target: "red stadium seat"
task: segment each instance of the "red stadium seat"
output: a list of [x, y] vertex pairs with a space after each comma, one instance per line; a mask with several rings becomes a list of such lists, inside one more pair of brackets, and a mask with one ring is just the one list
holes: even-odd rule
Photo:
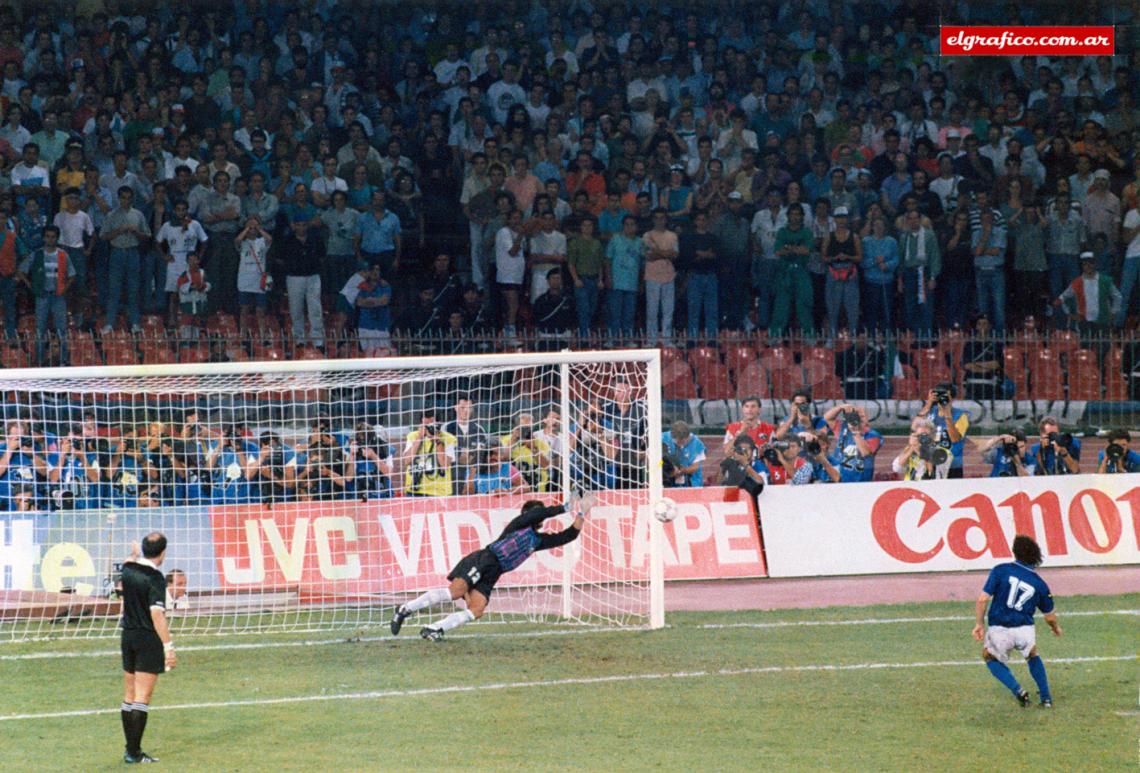
[[134, 349], [133, 343], [129, 346], [123, 345], [111, 345], [109, 348], [105, 347], [104, 352], [107, 365], [135, 365], [139, 364], [139, 357], [138, 352]]
[[700, 392], [702, 398], [708, 400], [721, 400], [733, 398], [734, 390], [728, 367], [718, 363], [716, 364], [705, 364], [695, 371]]
[[899, 377], [892, 379], [892, 398], [899, 400], [919, 400], [925, 398], [925, 394], [920, 392], [918, 382], [916, 378]]
[[1047, 348], [1040, 348], [1031, 356], [1029, 365], [1031, 373], [1031, 393], [1034, 399], [1048, 399], [1059, 400], [1064, 399], [1064, 384], [1062, 368], [1059, 358], [1054, 350]]
[[200, 345], [181, 347], [178, 353], [179, 361], [183, 363], [201, 363], [208, 362], [210, 358], [210, 352], [208, 347]]
[[760, 360], [770, 372], [779, 369], [785, 369], [794, 365], [794, 357], [791, 349], [783, 346], [778, 346], [760, 350]]
[[1052, 350], [1059, 356], [1066, 356], [1076, 351], [1080, 348], [1080, 342], [1078, 334], [1075, 331], [1067, 330], [1053, 332], [1049, 340], [1048, 347]]
[[1099, 400], [1101, 396], [1101, 375], [1096, 353], [1088, 349], [1077, 349], [1069, 354], [1067, 371], [1068, 379], [1068, 399], [1073, 400]]
[[703, 368], [714, 366], [719, 367], [721, 364], [720, 353], [715, 347], [703, 346], [698, 346], [690, 350], [688, 354], [688, 361], [696, 372]]
[[694, 399], [698, 397], [693, 373], [688, 363], [678, 359], [674, 359], [667, 363], [662, 363], [662, 382], [663, 398], [668, 399]]
[[29, 359], [27, 353], [18, 345], [5, 345], [0, 350], [0, 366], [6, 369], [24, 368], [29, 366]]
[[736, 394], [737, 399], [741, 400], [751, 397], [767, 398], [771, 396], [771, 391], [769, 387], [768, 372], [757, 360], [735, 374]]
[[944, 352], [935, 347], [914, 350], [914, 359], [917, 365], [919, 386], [921, 391], [927, 391], [940, 383], [952, 381], [952, 372], [945, 360]]
[[725, 351], [725, 362], [733, 374], [738, 377], [746, 368], [755, 363], [759, 363], [759, 358], [755, 349], [746, 344], [730, 344]]
[[770, 370], [770, 376], [772, 392], [775, 397], [786, 400], [791, 399], [793, 392], [805, 386], [802, 367], [796, 365]]

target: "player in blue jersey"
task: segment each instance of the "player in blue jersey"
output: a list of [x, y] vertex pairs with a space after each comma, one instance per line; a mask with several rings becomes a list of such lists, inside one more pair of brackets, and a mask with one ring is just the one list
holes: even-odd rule
[[[572, 495], [567, 504], [548, 507], [536, 499], [525, 502], [519, 515], [510, 521], [496, 540], [486, 547], [468, 554], [448, 573], [449, 586], [429, 590], [413, 600], [397, 608], [390, 624], [392, 635], [398, 634], [406, 618], [417, 611], [463, 598], [467, 607], [454, 612], [433, 624], [420, 629], [420, 636], [433, 642], [442, 639], [445, 632], [480, 618], [485, 609], [494, 586], [502, 575], [520, 566], [536, 551], [553, 549], [576, 539], [593, 502], [593, 495], [580, 496]], [[543, 522], [565, 512], [574, 513], [572, 525], [556, 533], [545, 533], [538, 531]]]
[[[1061, 636], [1062, 631], [1054, 611], [1054, 602], [1048, 586], [1035, 570], [1042, 560], [1040, 548], [1032, 538], [1018, 534], [1011, 545], [1016, 561], [1001, 564], [993, 568], [976, 603], [976, 623], [972, 634], [977, 641], [984, 641], [982, 657], [993, 676], [1009, 689], [1023, 708], [1030, 703], [1029, 693], [1022, 688], [1006, 664], [1010, 651], [1015, 649], [1026, 658], [1029, 671], [1038, 687], [1041, 707], [1052, 708], [1052, 698], [1043, 661], [1037, 653], [1035, 635], [1034, 612], [1040, 610], [1055, 636]], [[988, 630], [982, 623], [989, 603]]]

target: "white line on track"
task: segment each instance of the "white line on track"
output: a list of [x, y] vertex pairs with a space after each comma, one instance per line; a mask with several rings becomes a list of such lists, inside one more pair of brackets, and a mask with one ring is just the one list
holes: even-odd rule
[[[900, 624], [938, 622], [956, 622], [973, 621], [971, 616], [930, 616], [925, 617], [869, 618], [829, 620], [808, 620], [743, 623], [705, 624], [692, 626], [690, 630], [750, 629], [767, 629], [797, 627]], [[397, 642], [419, 641], [415, 636], [397, 638], [389, 636], [342, 636], [333, 638], [290, 641], [231, 643], [191, 645], [179, 645], [179, 652], [237, 651], [246, 650], [299, 648], [351, 643]], [[577, 627], [576, 628], [530, 631], [472, 633], [450, 635], [448, 639], [487, 638], [539, 638], [583, 635], [588, 634], [646, 632], [644, 627], [613, 628], [609, 627]], [[0, 662], [13, 661], [112, 657], [120, 654], [118, 648], [86, 651], [51, 651], [0, 655]], [[1118, 610], [1092, 610], [1063, 612], [1062, 617], [1140, 616], [1140, 610]]]
[[[448, 686], [443, 687], [295, 696], [153, 706], [150, 712], [208, 709], [334, 701], [400, 698], [521, 689], [704, 678], [806, 672], [834, 672], [949, 667], [978, 667], [978, 660], [949, 660], [903, 663], [875, 662], [848, 664], [821, 664], [790, 666], [769, 666], [729, 669], [634, 674]], [[119, 712], [118, 707], [52, 712], [0, 715], [0, 721], [47, 719], [113, 714]], [[1140, 655], [1133, 655], [1050, 658], [1050, 664], [1113, 662], [1139, 659]]]

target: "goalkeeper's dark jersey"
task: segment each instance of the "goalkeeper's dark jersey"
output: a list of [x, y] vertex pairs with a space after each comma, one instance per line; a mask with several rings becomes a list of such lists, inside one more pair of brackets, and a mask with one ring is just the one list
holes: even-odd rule
[[514, 518], [505, 528], [497, 540], [491, 543], [488, 548], [496, 557], [504, 572], [513, 570], [522, 564], [533, 553], [539, 550], [548, 550], [571, 542], [579, 535], [579, 529], [571, 526], [555, 534], [540, 533], [536, 530], [547, 519], [566, 512], [563, 504], [554, 506], [535, 508]]

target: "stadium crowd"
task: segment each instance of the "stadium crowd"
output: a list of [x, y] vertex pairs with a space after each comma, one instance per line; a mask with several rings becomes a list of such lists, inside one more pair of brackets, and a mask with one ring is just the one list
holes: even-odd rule
[[[0, 9], [0, 108], [0, 298], [8, 340], [34, 331], [36, 363], [69, 361], [68, 339], [127, 331], [193, 340], [217, 316], [242, 311], [240, 330], [322, 350], [351, 330], [348, 353], [388, 348], [392, 331], [455, 342], [483, 330], [509, 343], [526, 330], [557, 346], [602, 328], [614, 339], [643, 330], [652, 345], [684, 329], [689, 339], [715, 339], [718, 330], [821, 332], [906, 329], [922, 336], [985, 316], [999, 334], [1025, 316], [1041, 325], [1101, 332], [1125, 324], [1140, 274], [1140, 168], [1134, 44], [1127, 10], [1051, 9], [1049, 17], [1120, 23], [1116, 56], [1097, 59], [1026, 57], [982, 63], [938, 57], [935, 13], [917, 0], [848, 3], [831, 0], [697, 4], [523, 2], [402, 4], [238, 2], [185, 7], [139, 0], [91, 0], [79, 3], [13, 4]], [[1036, 5], [957, 4], [950, 10], [966, 22], [1031, 20], [1044, 11]]]
[[[942, 59], [933, 8], [916, 0], [681, 3], [517, 1], [482, 3], [238, 2], [179, 6], [143, 0], [86, 0], [0, 7], [0, 290], [7, 365], [170, 361], [186, 351], [212, 361], [256, 357], [274, 348], [339, 357], [400, 348], [447, 353], [528, 341], [543, 349], [585, 342], [714, 343], [725, 330], [777, 341], [800, 335], [832, 346], [845, 399], [886, 397], [917, 355], [904, 350], [950, 328], [973, 335], [944, 365], [972, 400], [1011, 396], [999, 336], [1015, 330], [1075, 330], [1083, 343], [1126, 326], [1140, 279], [1140, 63], [1129, 9], [1049, 7], [1051, 21], [1119, 23], [1115, 58]], [[314, 426], [311, 436], [290, 441], [236, 427], [146, 424], [97, 433], [9, 416], [0, 477], [14, 506], [61, 506], [60, 476], [88, 487], [71, 501], [170, 503], [544, 489], [561, 475], [554, 415], [520, 418], [508, 435], [470, 450], [428, 415], [399, 454], [364, 426]], [[816, 415], [798, 407], [777, 427], [758, 422], [759, 401], [743, 401], [753, 417], [725, 436], [723, 480], [793, 482], [871, 479], [881, 439], [851, 404]], [[909, 477], [961, 474], [964, 426], [950, 386], [931, 389], [909, 384], [924, 406], [892, 470]], [[638, 480], [640, 456], [629, 417], [598, 405], [574, 417], [571, 474], [603, 484]], [[1080, 446], [1047, 421], [1036, 451], [1014, 432], [988, 447], [998, 474], [1060, 472], [1080, 466]], [[664, 440], [676, 484], [701, 485], [704, 450], [687, 427], [676, 424]], [[1034, 21], [1048, 4], [953, 4], [949, 11], [966, 23]]]

